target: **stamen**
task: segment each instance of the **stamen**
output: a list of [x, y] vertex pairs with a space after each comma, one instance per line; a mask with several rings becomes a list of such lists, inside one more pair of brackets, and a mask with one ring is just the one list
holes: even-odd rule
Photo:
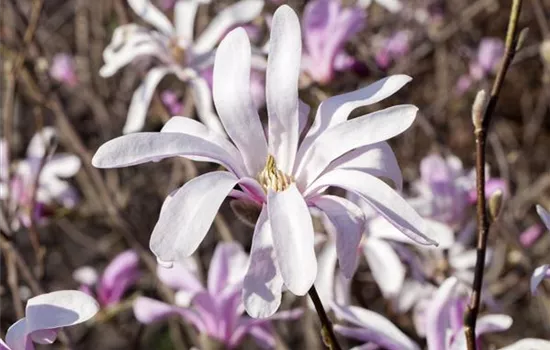
[[265, 168], [258, 174], [258, 180], [261, 185], [266, 192], [270, 189], [278, 192], [286, 190], [289, 186], [294, 180], [292, 177], [284, 173], [280, 170], [277, 167], [275, 159], [272, 155], [268, 155]]

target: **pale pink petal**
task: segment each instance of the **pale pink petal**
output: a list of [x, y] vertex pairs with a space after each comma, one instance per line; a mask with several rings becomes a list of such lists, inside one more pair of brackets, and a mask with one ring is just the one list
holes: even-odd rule
[[291, 174], [294, 166], [294, 162], [297, 150], [299, 135], [299, 127], [298, 122], [299, 114], [298, 81], [300, 73], [301, 49], [301, 32], [298, 18], [295, 12], [286, 4], [277, 9], [273, 17], [271, 30], [270, 53], [268, 57], [268, 64], [266, 74], [266, 101], [268, 113], [268, 127], [269, 153], [275, 157], [278, 168], [287, 174]]
[[58, 331], [58, 329], [48, 329], [46, 330], [39, 330], [34, 332], [30, 334], [30, 336], [33, 342], [46, 345], [54, 343], [57, 337]]
[[191, 180], [181, 187], [173, 197], [164, 207], [153, 231], [150, 242], [150, 248], [158, 259], [166, 262], [179, 260], [189, 256], [194, 252], [207, 233], [222, 203], [229, 193], [238, 182], [237, 178], [231, 173], [224, 171], [218, 171], [205, 174]]
[[244, 167], [240, 159], [235, 159], [233, 154], [209, 140], [204, 138], [186, 134], [176, 133], [143, 132], [141, 133], [129, 134], [111, 140], [101, 146], [96, 152], [92, 160], [92, 164], [96, 167], [101, 168], [113, 168], [122, 167], [139, 164], [151, 161], [158, 161], [168, 157], [179, 156], [185, 156], [200, 157], [224, 166], [230, 170], [237, 174], [245, 174]]
[[256, 18], [261, 12], [265, 1], [257, 0], [241, 0], [236, 3], [231, 5], [219, 12], [215, 18], [211, 20], [207, 28], [201, 33], [193, 47], [193, 52], [200, 54], [212, 50], [218, 41], [222, 39], [223, 35], [227, 33], [230, 29], [240, 24], [249, 22]]
[[415, 119], [418, 108], [412, 105], [401, 105], [395, 106], [344, 122], [328, 129], [312, 142], [311, 146], [304, 154], [296, 173], [296, 176], [299, 183], [305, 186], [317, 178], [327, 167], [330, 163], [346, 153], [360, 147], [365, 146], [384, 141], [397, 135], [409, 128]]
[[451, 277], [445, 280], [440, 286], [431, 300], [428, 305], [425, 316], [426, 338], [429, 349], [445, 349], [446, 342], [445, 337], [446, 330], [449, 324], [449, 319], [448, 306], [456, 292], [456, 288], [459, 282], [457, 278]]
[[268, 215], [267, 208], [264, 206], [256, 224], [252, 242], [249, 266], [244, 279], [243, 290], [243, 300], [247, 313], [254, 318], [265, 318], [274, 314], [280, 305], [283, 282], [276, 260], [277, 258], [273, 246], [271, 227]]
[[210, 262], [210, 266], [208, 272], [208, 289], [211, 295], [216, 295], [221, 293], [227, 288], [233, 288], [242, 284], [248, 261], [248, 257], [239, 243], [233, 242], [228, 242], [224, 243], [219, 243]]
[[[335, 278], [337, 258], [336, 250], [336, 246], [333, 240], [331, 238], [325, 245], [324, 243], [322, 250], [317, 254], [318, 268], [318, 273], [314, 284], [317, 290], [320, 299], [325, 309], [329, 310], [334, 300], [334, 294]], [[311, 300], [308, 300], [309, 305], [313, 310], [314, 306]]]
[[40, 159], [44, 157], [49, 149], [50, 145], [55, 142], [56, 134], [56, 130], [52, 127], [44, 127], [33, 136], [28, 146], [26, 154], [28, 158], [36, 158]]
[[5, 342], [1, 339], [0, 340], [0, 350], [11, 350]]
[[510, 316], [503, 314], [493, 314], [491, 315], [485, 315], [478, 318], [476, 325], [476, 336], [481, 335], [487, 333], [498, 332], [508, 330], [512, 326], [513, 320]]
[[382, 293], [385, 298], [392, 298], [398, 295], [402, 288], [405, 278], [406, 268], [395, 251], [390, 244], [382, 240], [374, 238], [367, 238], [363, 246], [364, 254], [374, 279], [378, 285]]
[[249, 40], [243, 28], [237, 28], [229, 33], [220, 44], [216, 52], [216, 58], [214, 66], [214, 78], [213, 90], [214, 102], [223, 125], [228, 134], [240, 151], [250, 175], [256, 175], [264, 168], [267, 157], [267, 144], [259, 116], [253, 103], [250, 91], [250, 64], [251, 52]]
[[550, 342], [549, 340], [530, 338], [525, 338], [514, 343], [508, 346], [499, 349], [502, 350], [546, 350], [550, 348]]
[[171, 35], [174, 33], [174, 29], [171, 23], [167, 17], [158, 9], [152, 4], [150, 0], [128, 0], [128, 3], [135, 13], [139, 16], [144, 20], [152, 25], [162, 32], [167, 35]]
[[532, 277], [531, 275], [530, 286], [531, 292], [532, 294], [536, 294], [536, 290], [542, 281], [546, 278], [550, 278], [550, 264], [546, 264], [536, 268], [533, 272]]
[[99, 276], [96, 269], [90, 266], [82, 266], [74, 271], [72, 275], [73, 279], [79, 283], [88, 286], [92, 286], [96, 284], [99, 278]]
[[225, 131], [216, 113], [214, 112], [212, 98], [210, 89], [206, 80], [200, 77], [196, 77], [190, 80], [191, 90], [199, 118], [209, 129], [218, 133], [221, 135], [225, 135]]
[[317, 263], [314, 248], [314, 234], [312, 222], [307, 205], [295, 184], [291, 184], [286, 190], [279, 192], [269, 190], [267, 204], [269, 219], [272, 230], [273, 241], [279, 267], [286, 287], [296, 295], [305, 295], [314, 283], [317, 273]]
[[157, 86], [165, 75], [172, 71], [168, 68], [162, 67], [157, 67], [151, 69], [147, 74], [140, 85], [135, 91], [132, 97], [127, 116], [126, 122], [123, 129], [123, 133], [126, 134], [139, 131], [143, 128], [150, 103]]
[[[189, 257], [174, 263], [173, 267], [167, 268], [159, 264], [157, 267], [157, 275], [161, 282], [162, 282], [171, 288], [175, 289], [179, 292], [184, 291], [188, 293], [188, 299], [192, 299], [195, 294], [204, 290], [204, 288], [198, 276], [198, 267], [194, 257]], [[186, 306], [179, 303], [177, 305]]]
[[315, 192], [317, 189], [332, 186], [340, 187], [356, 194], [366, 201], [386, 219], [401, 230], [400, 231], [416, 242], [423, 245], [438, 245], [434, 240], [426, 236], [427, 229], [424, 221], [402, 197], [389, 186], [382, 181], [371, 175], [355, 170], [337, 169], [323, 175], [308, 188], [306, 192]]
[[98, 286], [98, 298], [107, 304], [120, 301], [123, 294], [139, 277], [139, 255], [133, 250], [126, 250], [115, 257], [109, 264], [104, 271]]
[[26, 328], [27, 327], [26, 318], [22, 318], [10, 326], [7, 331], [6, 336], [6, 342], [8, 349], [15, 350], [34, 350], [34, 346], [29, 338], [29, 334]]
[[300, 100], [299, 103], [299, 133], [301, 136], [308, 123], [309, 115], [311, 108], [308, 104]]
[[550, 229], [550, 212], [549, 212], [540, 205], [536, 205], [536, 210], [541, 219], [547, 228], [549, 231]]
[[55, 176], [63, 178], [71, 177], [77, 174], [81, 167], [81, 163], [80, 158], [74, 155], [66, 153], [54, 154], [44, 166], [42, 170], [41, 177], [45, 178], [49, 176]]
[[313, 204], [323, 211], [334, 225], [336, 229], [336, 248], [338, 255], [339, 267], [346, 278], [352, 278], [357, 266], [358, 250], [359, 245], [365, 225], [365, 218], [363, 213], [359, 207], [347, 199], [331, 195], [325, 195], [314, 198]]
[[204, 332], [206, 328], [199, 315], [194, 310], [171, 305], [151, 298], [139, 296], [134, 300], [133, 307], [134, 315], [139, 322], [146, 324], [148, 324], [162, 320], [173, 315], [180, 315], [193, 324], [200, 332]]

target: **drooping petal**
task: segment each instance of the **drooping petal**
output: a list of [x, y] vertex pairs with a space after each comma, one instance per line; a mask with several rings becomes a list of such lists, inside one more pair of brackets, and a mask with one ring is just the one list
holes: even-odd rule
[[334, 225], [336, 229], [336, 246], [340, 268], [345, 277], [352, 278], [357, 266], [358, 248], [365, 225], [365, 218], [363, 213], [359, 207], [349, 200], [339, 197], [331, 195], [325, 195], [317, 197], [313, 201], [314, 205], [323, 211]]
[[541, 219], [547, 228], [549, 231], [550, 229], [550, 212], [549, 212], [540, 205], [536, 205], [536, 210]]
[[128, 3], [135, 13], [141, 17], [144, 20], [152, 25], [165, 34], [169, 36], [174, 34], [174, 29], [171, 23], [167, 17], [158, 9], [152, 4], [150, 0], [128, 0]]
[[250, 91], [250, 66], [251, 52], [249, 40], [243, 28], [237, 28], [229, 33], [220, 44], [216, 52], [216, 58], [214, 66], [214, 74], [213, 95], [215, 105], [223, 125], [227, 133], [239, 149], [250, 175], [255, 175], [261, 171], [267, 158], [267, 144], [259, 116], [254, 105]]
[[202, 241], [211, 225], [222, 203], [229, 193], [238, 182], [237, 178], [231, 173], [223, 171], [218, 171], [205, 174], [191, 180], [181, 187], [169, 202], [164, 206], [157, 223], [153, 231], [150, 242], [150, 248], [161, 261], [177, 261], [191, 255]]
[[280, 170], [287, 174], [292, 174], [298, 144], [299, 134], [298, 126], [299, 112], [298, 81], [300, 72], [301, 52], [301, 33], [299, 21], [295, 12], [288, 5], [283, 5], [276, 10], [272, 21], [270, 49], [266, 74], [266, 100], [268, 115], [268, 129], [269, 153], [274, 156]]
[[119, 301], [126, 289], [130, 287], [135, 282], [139, 276], [139, 255], [133, 250], [126, 250], [115, 257], [106, 268], [101, 278], [98, 290], [98, 297], [107, 303]]
[[6, 342], [9, 350], [34, 350], [34, 347], [28, 337], [29, 335], [26, 328], [27, 328], [26, 318], [22, 318], [10, 326], [7, 331], [6, 336]]
[[419, 349], [419, 347], [390, 321], [384, 317], [372, 311], [355, 306], [334, 305], [333, 309], [337, 317], [345, 320], [357, 326], [361, 327], [362, 333], [362, 340], [367, 341], [371, 341], [385, 348], [396, 350]]
[[296, 176], [297, 180], [301, 185], [305, 186], [317, 178], [327, 167], [330, 163], [346, 153], [360, 147], [365, 146], [384, 141], [397, 135], [409, 128], [415, 119], [418, 108], [412, 105], [401, 105], [391, 107], [350, 120], [328, 129], [312, 142], [311, 146], [304, 153], [303, 158], [300, 159], [300, 164], [296, 172]]
[[230, 289], [241, 285], [246, 271], [246, 267], [248, 263], [248, 257], [240, 244], [233, 242], [227, 243], [219, 243], [216, 247], [216, 249], [212, 258], [208, 272], [208, 289], [211, 295], [217, 295], [222, 293], [226, 288]]
[[224, 166], [236, 174], [245, 174], [244, 167], [240, 159], [235, 159], [233, 155], [223, 148], [207, 139], [200, 137], [186, 134], [174, 133], [143, 132], [141, 133], [129, 134], [111, 140], [101, 146], [96, 152], [92, 160], [92, 164], [96, 167], [101, 168], [114, 168], [140, 164], [151, 161], [158, 161], [168, 157], [179, 156], [183, 156], [202, 157], [202, 159], [217, 163]]
[[197, 11], [199, 5], [199, 1], [193, 0], [186, 0], [184, 1], [176, 1], [174, 8], [174, 16], [175, 32], [179, 39], [183, 39], [184, 42], [188, 43], [192, 43], [194, 38], [194, 33], [195, 19]]
[[451, 301], [455, 293], [458, 283], [458, 279], [454, 277], [450, 277], [443, 282], [428, 305], [425, 316], [426, 334], [426, 338], [429, 349], [441, 350], [445, 350], [446, 339], [445, 335], [449, 322], [448, 305]]
[[404, 283], [406, 270], [398, 255], [389, 243], [379, 239], [373, 238], [367, 238], [363, 246], [364, 254], [374, 278], [385, 298], [392, 298], [398, 295], [402, 288]]
[[151, 69], [147, 74], [140, 85], [135, 91], [130, 104], [126, 121], [123, 129], [123, 133], [126, 134], [139, 131], [143, 128], [150, 103], [157, 86], [164, 76], [170, 72], [170, 68], [161, 67], [157, 67]]
[[550, 278], [550, 264], [546, 264], [536, 268], [533, 272], [532, 277], [531, 275], [530, 286], [531, 292], [532, 294], [536, 294], [536, 290], [541, 282], [546, 278]]
[[426, 226], [423, 220], [405, 200], [401, 197], [389, 186], [382, 181], [371, 175], [355, 170], [341, 169], [337, 169], [323, 175], [310, 186], [306, 191], [306, 199], [308, 192], [315, 192], [317, 189], [332, 186], [340, 187], [356, 194], [366, 201], [381, 215], [395, 226], [403, 233], [416, 242], [423, 245], [438, 244], [434, 240], [426, 236]]
[[527, 338], [518, 341], [508, 346], [502, 348], [499, 350], [545, 350], [550, 348], [550, 341], [548, 340], [531, 338]]
[[258, 318], [265, 318], [274, 314], [278, 308], [281, 302], [281, 294], [283, 282], [276, 260], [277, 258], [273, 247], [272, 232], [267, 208], [264, 206], [256, 224], [252, 242], [249, 266], [244, 279], [243, 288], [243, 300], [246, 311], [251, 317]]
[[290, 291], [297, 295], [305, 295], [313, 284], [317, 274], [317, 263], [314, 248], [314, 234], [312, 221], [305, 201], [294, 183], [285, 190], [280, 192], [269, 191], [267, 203], [268, 213], [272, 231], [273, 241], [279, 267], [285, 284]]
[[312, 142], [327, 129], [347, 120], [350, 113], [356, 108], [376, 103], [392, 95], [399, 90], [413, 78], [405, 75], [394, 75], [389, 77], [385, 78], [358, 90], [331, 97], [322, 102], [318, 107], [314, 122], [300, 148], [300, 154], [309, 148]]
[[490, 315], [485, 315], [478, 318], [476, 325], [476, 336], [482, 334], [495, 332], [504, 331], [510, 328], [513, 322], [512, 317], [504, 314], [494, 314]]
[[197, 54], [201, 54], [213, 49], [217, 42], [232, 28], [240, 24], [252, 21], [255, 18], [261, 13], [264, 3], [262, 0], [241, 0], [219, 12], [215, 18], [211, 20], [207, 28], [201, 33], [193, 47], [193, 51]]

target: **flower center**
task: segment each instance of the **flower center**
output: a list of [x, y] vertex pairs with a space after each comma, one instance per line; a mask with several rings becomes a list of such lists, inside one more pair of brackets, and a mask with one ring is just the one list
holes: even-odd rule
[[265, 168], [258, 174], [258, 180], [261, 185], [266, 192], [270, 189], [278, 192], [286, 190], [289, 186], [294, 180], [292, 177], [284, 173], [280, 170], [277, 167], [275, 159], [272, 155], [268, 155]]
[[185, 49], [180, 46], [176, 37], [175, 37], [170, 40], [169, 47], [172, 56], [175, 61], [179, 63], [183, 63], [185, 60]]

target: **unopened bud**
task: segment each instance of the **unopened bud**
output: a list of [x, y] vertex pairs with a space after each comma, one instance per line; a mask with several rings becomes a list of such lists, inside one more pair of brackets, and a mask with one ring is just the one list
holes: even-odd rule
[[502, 207], [503, 199], [503, 194], [502, 190], [498, 189], [490, 196], [489, 201], [489, 212], [492, 222], [496, 219], [500, 212]]
[[483, 117], [485, 112], [487, 95], [485, 90], [479, 90], [475, 98], [474, 102], [472, 106], [472, 121], [476, 132], [482, 129], [482, 125]]
[[527, 37], [529, 30], [529, 28], [528, 27], [524, 27], [520, 32], [517, 38], [515, 50], [516, 52], [521, 50], [523, 47]]
[[235, 199], [230, 202], [230, 206], [238, 218], [244, 223], [253, 228], [255, 227], [256, 223], [261, 211], [261, 207], [255, 202], [248, 200], [239, 199]]
[[540, 53], [541, 57], [545, 64], [546, 64], [550, 65], [550, 39], [547, 39], [543, 41], [540, 46]]

